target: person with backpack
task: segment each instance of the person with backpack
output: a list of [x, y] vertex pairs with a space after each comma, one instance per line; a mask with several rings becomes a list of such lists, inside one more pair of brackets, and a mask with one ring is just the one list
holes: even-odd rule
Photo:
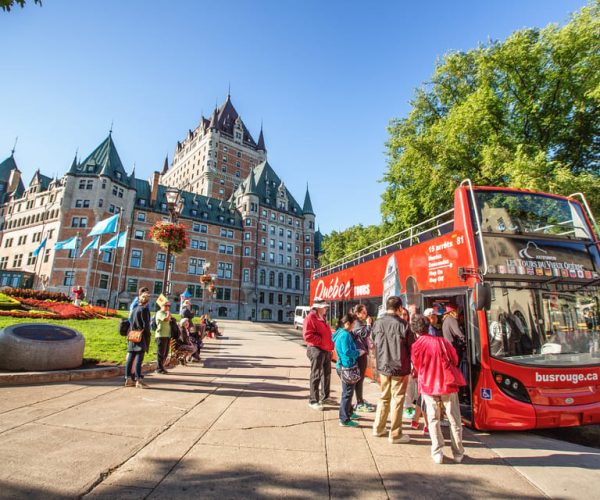
[[125, 368], [125, 387], [134, 385], [139, 388], [143, 388], [147, 386], [143, 381], [143, 375], [141, 369], [145, 353], [149, 350], [151, 334], [150, 329], [151, 318], [148, 306], [150, 295], [147, 291], [140, 294], [138, 304], [131, 316], [131, 330], [143, 330], [142, 338], [140, 342], [127, 341], [127, 356]]
[[162, 374], [166, 374], [168, 373], [164, 366], [169, 350], [169, 346], [171, 335], [171, 310], [170, 312], [171, 303], [167, 301], [162, 304], [161, 308], [155, 315], [156, 326], [155, 339], [157, 347], [157, 366], [156, 373]]

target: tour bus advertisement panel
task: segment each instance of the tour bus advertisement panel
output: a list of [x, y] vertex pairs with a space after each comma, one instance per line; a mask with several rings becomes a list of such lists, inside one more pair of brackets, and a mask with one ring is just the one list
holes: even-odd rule
[[311, 283], [311, 299], [318, 297], [325, 300], [347, 300], [374, 297], [383, 297], [384, 302], [391, 295], [405, 295], [408, 288], [413, 292], [444, 288], [465, 287], [465, 282], [459, 276], [459, 268], [472, 268], [476, 266], [469, 256], [473, 253], [468, 250], [466, 237], [462, 231], [454, 231], [447, 234], [407, 248], [377, 258], [328, 275], [313, 279]]

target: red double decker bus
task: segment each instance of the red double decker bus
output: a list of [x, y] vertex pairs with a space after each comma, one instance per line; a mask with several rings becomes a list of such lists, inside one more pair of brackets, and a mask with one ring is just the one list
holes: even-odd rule
[[455, 190], [453, 209], [312, 272], [311, 298], [319, 297], [330, 302], [332, 316], [339, 317], [359, 302], [366, 304], [371, 315], [376, 316], [390, 295], [400, 295], [408, 308], [422, 311], [430, 306], [442, 314], [447, 304], [458, 307], [467, 342], [465, 370], [469, 387], [461, 396], [461, 413], [466, 424], [480, 430], [507, 430], [545, 428], [600, 423], [600, 232], [583, 194], [562, 196], [516, 189], [472, 186], [468, 179]]

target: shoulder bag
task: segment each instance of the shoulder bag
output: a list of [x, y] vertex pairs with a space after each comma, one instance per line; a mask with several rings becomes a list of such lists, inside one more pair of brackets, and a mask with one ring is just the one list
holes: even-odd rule
[[452, 362], [447, 350], [445, 343], [441, 337], [440, 342], [442, 348], [443, 356], [443, 364], [444, 382], [446, 386], [455, 387], [460, 387], [466, 385], [465, 379], [460, 371]]
[[142, 341], [143, 335], [144, 330], [130, 330], [127, 335], [127, 340], [132, 342], [135, 343], [139, 343]]
[[354, 385], [360, 380], [361, 376], [359, 368], [357, 364], [356, 364], [349, 368], [346, 368], [342, 366], [340, 372], [340, 376], [343, 382], [349, 385]]

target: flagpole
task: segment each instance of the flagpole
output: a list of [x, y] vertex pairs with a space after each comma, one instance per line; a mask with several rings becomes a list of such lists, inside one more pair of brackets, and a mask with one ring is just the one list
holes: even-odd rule
[[[121, 281], [123, 270], [123, 263], [125, 259], [126, 255], [127, 245], [127, 239], [129, 228], [129, 224], [126, 228], [125, 240], [126, 242], [122, 252], [122, 259], [121, 259], [119, 275], [117, 285], [117, 295], [115, 299], [115, 309], [117, 309], [117, 302], [118, 296], [121, 290]], [[120, 239], [118, 236], [117, 241], [117, 247], [118, 249], [119, 239]]]
[[111, 301], [112, 289], [115, 268], [116, 266], [116, 260], [118, 247], [118, 243], [121, 225], [123, 207], [119, 207], [119, 212], [117, 220], [117, 237], [116, 244], [114, 248], [113, 262], [111, 272], [109, 287], [108, 297], [106, 311], [106, 315], [108, 315], [109, 306]]
[[73, 281], [72, 287], [73, 286], [75, 286], [75, 259], [77, 256], [79, 249], [79, 243], [80, 239], [79, 238], [79, 232], [77, 232], [76, 236], [74, 254], [73, 254], [71, 270]]
[[100, 252], [99, 248], [101, 245], [101, 241], [102, 235], [99, 235], [98, 245], [98, 249], [91, 249], [92, 251], [97, 250], [96, 260], [95, 264], [94, 271], [92, 278], [92, 288], [91, 286], [92, 293], [91, 298], [92, 304], [93, 306], [93, 300], [95, 296], [95, 288], [96, 290], [95, 284], [97, 280], [97, 275], [98, 265], [100, 258]]

